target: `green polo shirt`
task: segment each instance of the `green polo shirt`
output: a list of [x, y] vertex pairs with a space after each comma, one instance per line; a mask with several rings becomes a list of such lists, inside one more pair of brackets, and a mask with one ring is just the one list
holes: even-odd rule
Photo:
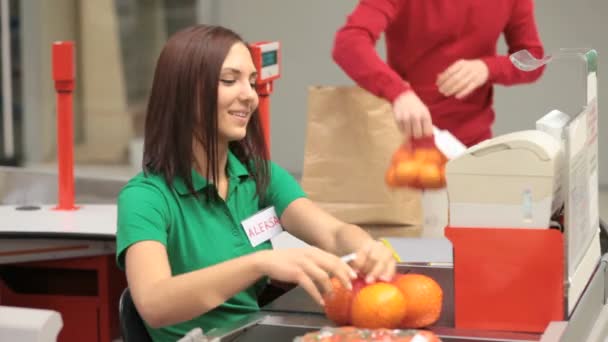
[[[230, 152], [226, 163], [229, 182], [228, 194], [224, 202], [215, 191], [210, 201], [202, 190], [213, 185], [193, 170], [192, 175], [194, 188], [199, 194], [198, 198], [190, 194], [183, 180], [177, 177], [173, 182], [173, 187], [168, 186], [161, 175], [139, 173], [121, 191], [118, 200], [117, 249], [117, 263], [124, 270], [124, 256], [127, 248], [138, 241], [151, 240], [160, 242], [166, 247], [172, 274], [177, 275], [196, 270], [257, 251], [272, 248], [270, 240], [252, 248], [240, 222], [266, 207], [273, 205], [279, 218], [291, 202], [305, 195], [298, 183], [287, 171], [274, 163], [269, 164], [270, 180], [264, 204], [260, 203], [255, 195], [256, 185], [244, 165]], [[266, 284], [265, 277], [216, 308], [190, 321], [159, 329], [147, 328], [154, 341], [176, 341], [195, 327], [200, 327], [205, 331], [228, 324], [258, 310], [257, 297]]]

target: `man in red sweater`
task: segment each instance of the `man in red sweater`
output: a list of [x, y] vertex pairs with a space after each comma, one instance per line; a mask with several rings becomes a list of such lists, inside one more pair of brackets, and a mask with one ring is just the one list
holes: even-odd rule
[[[510, 61], [508, 55], [497, 55], [497, 42], [501, 33], [505, 34], [510, 53], [526, 49], [538, 58], [544, 54], [534, 18], [532, 0], [362, 0], [349, 16], [346, 23], [336, 34], [333, 51], [333, 59], [359, 86], [392, 103], [396, 122], [406, 138], [432, 135], [432, 123], [439, 128], [448, 130], [469, 147], [492, 136], [491, 128], [495, 117], [493, 107], [493, 84], [510, 85], [533, 82], [541, 76], [543, 68], [528, 72], [517, 70]], [[375, 49], [376, 41], [383, 32], [385, 36], [387, 55], [387, 63], [381, 60]]]

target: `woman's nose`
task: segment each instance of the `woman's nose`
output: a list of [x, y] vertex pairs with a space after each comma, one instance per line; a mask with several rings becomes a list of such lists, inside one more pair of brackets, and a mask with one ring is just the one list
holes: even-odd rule
[[253, 85], [248, 82], [244, 82], [243, 86], [241, 88], [240, 97], [245, 100], [251, 100], [257, 97], [257, 92], [255, 86], [256, 85]]

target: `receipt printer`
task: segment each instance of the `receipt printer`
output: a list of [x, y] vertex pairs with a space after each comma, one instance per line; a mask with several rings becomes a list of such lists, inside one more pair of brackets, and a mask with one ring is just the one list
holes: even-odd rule
[[446, 167], [447, 187], [449, 199], [449, 226], [454, 227], [519, 228], [549, 228], [552, 213], [560, 208], [552, 208], [554, 194], [559, 190], [558, 176], [560, 169], [562, 154], [561, 145], [557, 140], [547, 133], [535, 130], [528, 130], [507, 134], [487, 140], [469, 148], [457, 158], [449, 161]]

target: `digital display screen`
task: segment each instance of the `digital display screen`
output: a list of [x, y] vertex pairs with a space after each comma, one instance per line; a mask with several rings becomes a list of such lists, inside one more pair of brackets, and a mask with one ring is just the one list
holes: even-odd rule
[[262, 67], [270, 66], [273, 65], [277, 64], [277, 51], [270, 51], [266, 52], [262, 52]]

